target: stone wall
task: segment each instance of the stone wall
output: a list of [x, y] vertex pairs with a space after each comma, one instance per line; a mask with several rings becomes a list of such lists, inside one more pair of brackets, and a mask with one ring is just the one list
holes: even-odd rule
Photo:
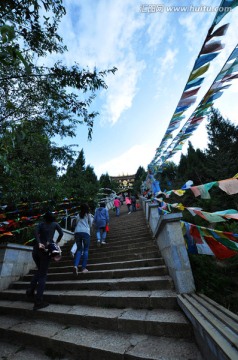
[[32, 258], [32, 247], [15, 244], [5, 244], [0, 246], [0, 290], [3, 290], [7, 288], [11, 282], [18, 280], [20, 276], [24, 275], [28, 273], [30, 269], [34, 268], [35, 266], [34, 262]]
[[191, 293], [195, 291], [195, 284], [185, 243], [181, 228], [180, 221], [183, 215], [179, 213], [173, 214], [159, 215], [158, 206], [151, 203], [151, 201], [141, 197], [140, 201], [142, 204], [146, 219], [151, 230], [154, 238], [164, 260], [170, 275], [174, 282], [176, 290], [179, 294], [187, 293]]
[[[35, 268], [35, 264], [32, 258], [32, 246], [26, 246], [17, 244], [13, 244], [1, 244], [0, 247], [0, 291], [5, 289], [13, 282], [17, 280], [22, 276], [28, 273], [30, 270]], [[74, 234], [72, 232], [63, 229], [64, 234], [59, 244], [61, 246], [73, 239]], [[55, 241], [59, 235], [56, 231], [54, 239]]]

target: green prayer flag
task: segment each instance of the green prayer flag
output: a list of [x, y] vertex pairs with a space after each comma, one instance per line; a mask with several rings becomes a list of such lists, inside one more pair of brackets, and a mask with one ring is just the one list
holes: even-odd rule
[[188, 82], [189, 82], [195, 79], [201, 75], [203, 75], [208, 69], [210, 65], [210, 63], [207, 64], [196, 70], [192, 72], [188, 80]]

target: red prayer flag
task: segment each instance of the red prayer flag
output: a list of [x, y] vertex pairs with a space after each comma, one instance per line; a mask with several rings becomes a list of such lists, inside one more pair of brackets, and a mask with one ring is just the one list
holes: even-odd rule
[[217, 241], [213, 238], [212, 237], [204, 236], [204, 238], [207, 243], [213, 252], [216, 257], [221, 260], [233, 257], [238, 255], [238, 252], [229, 249], [222, 244]]

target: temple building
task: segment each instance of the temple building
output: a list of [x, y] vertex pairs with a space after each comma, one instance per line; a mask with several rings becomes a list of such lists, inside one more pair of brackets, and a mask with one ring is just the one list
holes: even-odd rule
[[135, 174], [133, 175], [129, 175], [113, 176], [109, 176], [111, 180], [117, 182], [119, 185], [120, 190], [123, 191], [129, 190], [133, 188], [133, 186], [135, 179]]

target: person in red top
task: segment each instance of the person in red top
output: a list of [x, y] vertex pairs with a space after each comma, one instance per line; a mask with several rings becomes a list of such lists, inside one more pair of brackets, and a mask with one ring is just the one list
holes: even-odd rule
[[120, 209], [121, 203], [118, 197], [115, 197], [114, 202], [114, 204], [116, 212], [116, 216], [119, 216], [120, 214]]
[[131, 199], [130, 195], [127, 195], [125, 199], [126, 204], [128, 208], [128, 214], [131, 214]]

